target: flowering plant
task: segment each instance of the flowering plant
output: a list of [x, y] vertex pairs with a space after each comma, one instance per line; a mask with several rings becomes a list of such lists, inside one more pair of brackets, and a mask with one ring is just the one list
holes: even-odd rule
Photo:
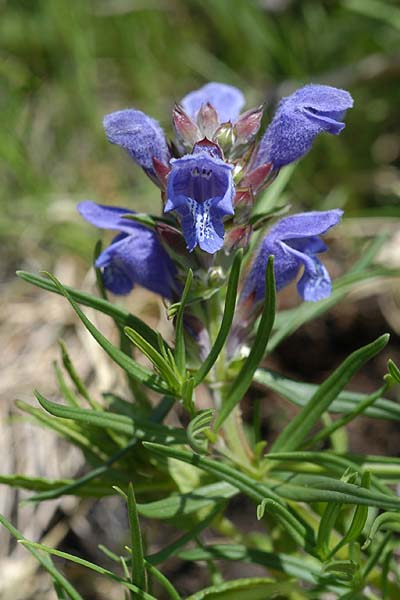
[[[161, 215], [149, 215], [87, 201], [78, 204], [79, 213], [92, 225], [117, 232], [110, 245], [95, 258], [100, 298], [62, 285], [56, 278], [20, 273], [21, 278], [65, 296], [88, 331], [127, 376], [133, 398], [126, 400], [109, 393], [110, 405], [92, 400], [90, 409], [82, 407], [81, 398], [91, 398], [63, 348], [63, 364], [79, 394], [60, 381], [67, 405], [50, 402], [37, 392], [39, 405], [54, 417], [49, 424], [61, 419], [68, 439], [78, 441], [72, 432], [79, 432], [80, 445], [92, 470], [68, 484], [45, 480], [30, 501], [45, 501], [65, 494], [92, 495], [120, 494], [127, 503], [131, 537], [127, 552], [104, 550], [116, 564], [112, 571], [69, 554], [26, 540], [3, 518], [3, 523], [40, 561], [49, 572], [61, 597], [77, 600], [82, 596], [38, 549], [71, 560], [116, 581], [136, 599], [182, 598], [177, 588], [156, 566], [174, 556], [184, 561], [206, 561], [210, 570], [210, 585], [186, 597], [191, 600], [210, 599], [323, 598], [376, 598], [375, 591], [383, 586], [391, 598], [400, 577], [393, 560], [392, 530], [398, 530], [400, 502], [389, 484], [400, 476], [396, 460], [388, 477], [384, 458], [354, 456], [337, 444], [337, 432], [358, 415], [399, 420], [399, 407], [382, 396], [400, 379], [400, 371], [391, 360], [382, 386], [371, 395], [353, 394], [344, 389], [356, 371], [387, 344], [387, 334], [352, 353], [320, 386], [300, 384], [259, 366], [265, 357], [295, 329], [341, 300], [356, 282], [378, 274], [372, 263], [378, 247], [374, 244], [365, 258], [333, 286], [329, 272], [318, 256], [328, 249], [321, 237], [341, 222], [342, 211], [337, 209], [280, 216], [288, 207], [264, 201], [281, 169], [305, 155], [319, 133], [340, 134], [345, 113], [354, 104], [349, 92], [322, 85], [307, 85], [281, 101], [271, 122], [260, 135], [263, 106], [242, 112], [245, 100], [240, 90], [226, 84], [210, 83], [184, 97], [172, 112], [176, 139], [169, 144], [158, 122], [137, 109], [120, 110], [104, 117], [107, 140], [124, 148], [161, 191]], [[250, 424], [242, 422], [240, 403], [254, 381], [301, 407], [267, 450], [256, 415]], [[174, 341], [166, 338], [107, 298], [108, 291], [115, 295], [129, 294], [137, 284], [161, 296], [174, 326]], [[257, 535], [239, 532], [228, 518], [227, 501], [241, 493], [257, 505], [256, 516], [266, 527]], [[169, 522], [183, 534], [158, 552], [145, 550], [139, 516]], [[217, 566], [220, 560], [250, 562], [264, 567], [267, 576], [223, 580]], [[113, 318], [121, 335], [121, 347], [114, 346], [85, 315], [79, 305], [87, 305]], [[297, 292], [304, 303], [276, 315], [276, 294], [297, 279]], [[180, 421], [165, 422], [175, 405], [183, 407]], [[31, 478], [20, 476], [17, 483], [26, 489], [36, 489]], [[134, 347], [148, 359], [147, 367], [132, 356]], [[206, 529], [219, 536], [217, 542], [201, 539]], [[341, 413], [335, 421], [329, 415]]]

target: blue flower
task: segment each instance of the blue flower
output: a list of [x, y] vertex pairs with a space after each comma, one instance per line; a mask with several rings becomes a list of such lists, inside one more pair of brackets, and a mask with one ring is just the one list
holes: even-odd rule
[[78, 211], [90, 223], [100, 228], [120, 231], [109, 246], [97, 257], [96, 266], [103, 270], [103, 281], [106, 288], [115, 294], [128, 294], [136, 284], [148, 289], [167, 298], [173, 298], [174, 280], [176, 268], [161, 244], [155, 232], [129, 219], [123, 218], [126, 214], [135, 214], [127, 209], [100, 205], [90, 201], [85, 201], [78, 204]]
[[274, 168], [278, 168], [294, 161], [306, 154], [311, 148], [314, 138], [321, 132], [326, 132], [337, 135], [342, 131], [345, 125], [342, 121], [345, 115], [346, 110], [353, 106], [353, 101], [351, 96], [347, 91], [324, 85], [315, 85], [311, 84], [299, 89], [291, 95], [281, 100], [275, 115], [261, 140], [254, 162], [253, 167], [269, 162], [273, 163]]
[[224, 244], [224, 231], [223, 220], [225, 216], [234, 214], [232, 202], [234, 194], [234, 187], [232, 175], [232, 166], [205, 150], [195, 148], [194, 153], [171, 161], [172, 168], [168, 178], [167, 201], [164, 209], [165, 213], [174, 210], [181, 216], [181, 224], [188, 250], [192, 251], [197, 245], [203, 250], [209, 253], [216, 253]]
[[339, 209], [320, 212], [311, 212], [298, 214], [284, 218], [274, 225], [262, 241], [250, 272], [245, 281], [241, 299], [244, 300], [253, 294], [255, 301], [263, 300], [265, 291], [265, 271], [269, 255], [274, 255], [274, 270], [276, 282], [276, 287], [278, 291], [295, 279], [301, 267], [304, 267], [303, 274], [297, 284], [297, 288], [300, 295], [306, 301], [318, 301], [329, 296], [331, 292], [331, 280], [328, 272], [316, 255], [327, 250], [326, 246], [319, 236], [323, 234], [340, 221], [343, 211]]
[[169, 162], [170, 154], [164, 133], [157, 121], [151, 118], [139, 110], [127, 109], [111, 113], [105, 116], [103, 122], [107, 138], [112, 143], [120, 146], [127, 150], [136, 163], [150, 176], [156, 177], [153, 161], [155, 159], [165, 164]]
[[201, 88], [188, 94], [182, 99], [180, 103], [187, 114], [190, 118], [196, 121], [198, 113], [202, 106], [207, 104], [211, 104], [217, 112], [220, 122], [222, 123], [230, 121], [235, 121], [239, 115], [241, 109], [245, 103], [245, 98], [240, 90], [232, 86], [225, 84], [212, 82], [205, 85]]

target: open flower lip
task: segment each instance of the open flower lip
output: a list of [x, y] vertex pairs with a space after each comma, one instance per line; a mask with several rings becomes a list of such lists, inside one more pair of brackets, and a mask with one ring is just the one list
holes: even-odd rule
[[102, 269], [104, 286], [111, 292], [118, 295], [128, 294], [136, 284], [162, 296], [171, 299], [174, 295], [176, 268], [173, 262], [161, 244], [157, 235], [154, 231], [132, 220], [123, 217], [134, 212], [124, 208], [99, 205], [91, 201], [83, 201], [78, 206], [78, 210], [85, 220], [100, 228], [120, 231], [110, 244], [99, 256], [96, 261], [96, 267]]
[[319, 236], [325, 233], [340, 222], [343, 212], [339, 209], [325, 211], [315, 211], [297, 214], [286, 217], [277, 222], [263, 239], [260, 245], [251, 269], [245, 281], [241, 301], [245, 301], [251, 295], [255, 301], [262, 301], [265, 293], [263, 276], [270, 254], [275, 256], [274, 266], [276, 285], [278, 291], [287, 285], [296, 278], [301, 268], [305, 268], [297, 286], [299, 294], [306, 301], [319, 301], [329, 296], [331, 292], [331, 281], [328, 271], [316, 255], [327, 250], [326, 246]]
[[182, 228], [189, 252], [193, 250], [197, 245], [203, 250], [213, 253], [222, 248], [224, 241], [224, 232], [223, 219], [234, 214], [232, 202], [234, 195], [234, 187], [232, 175], [232, 166], [205, 151], [201, 151], [195, 154], [187, 155], [171, 161], [172, 168], [168, 178], [167, 201], [164, 210], [166, 212], [175, 211], [180, 215]]

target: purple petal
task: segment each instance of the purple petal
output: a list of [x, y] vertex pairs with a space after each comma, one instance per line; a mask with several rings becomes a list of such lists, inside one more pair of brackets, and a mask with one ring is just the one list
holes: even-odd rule
[[157, 121], [156, 121], [140, 111], [132, 109], [126, 109], [109, 114], [104, 117], [103, 123], [107, 138], [111, 143], [116, 144], [126, 149], [138, 165], [144, 169], [149, 173], [154, 174], [153, 163], [153, 157], [164, 163], [168, 163], [169, 157], [169, 152], [164, 133]]
[[176, 210], [180, 216], [182, 229], [189, 251], [193, 250], [198, 244], [202, 250], [213, 254], [222, 247], [224, 235], [223, 218], [234, 213], [232, 202], [234, 194], [234, 188], [232, 176], [232, 167], [221, 160], [210, 155], [205, 152], [185, 156], [180, 159], [171, 161], [172, 167], [168, 180], [168, 196], [164, 211]]
[[305, 213], [300, 213], [283, 218], [274, 225], [269, 232], [268, 238], [272, 240], [278, 239], [281, 240], [287, 240], [299, 238], [307, 238], [322, 235], [332, 227], [338, 224], [343, 214], [342, 209], [334, 209], [326, 211], [312, 211]]
[[332, 289], [331, 278], [325, 266], [314, 256], [309, 259], [314, 263], [312, 269], [309, 267], [310, 263], [304, 263], [304, 272], [297, 285], [297, 288], [300, 296], [306, 301], [316, 302], [330, 296]]
[[144, 227], [129, 235], [124, 233], [116, 236], [108, 248], [101, 253], [96, 262], [97, 268], [104, 268], [103, 277], [105, 287], [116, 294], [128, 294], [136, 283], [167, 298], [172, 298], [173, 281], [176, 270], [174, 265], [166, 252], [158, 240], [154, 232]]
[[347, 91], [324, 85], [308, 85], [298, 90], [289, 97], [283, 98], [271, 123], [261, 140], [254, 162], [254, 167], [271, 161], [276, 169], [298, 159], [309, 151], [316, 136], [323, 131], [337, 135], [342, 131], [345, 125], [342, 121], [347, 110], [353, 106], [353, 101], [351, 96]]
[[142, 226], [128, 219], [122, 219], [123, 215], [128, 214], [134, 214], [134, 212], [124, 208], [101, 205], [91, 201], [85, 201], [78, 204], [77, 208], [82, 217], [87, 221], [98, 228], [121, 231], [128, 233]]
[[245, 103], [244, 96], [240, 90], [232, 86], [225, 84], [212, 82], [205, 85], [201, 88], [188, 94], [182, 99], [181, 104], [188, 115], [195, 121], [202, 105], [209, 103], [216, 109], [220, 122], [235, 121]]

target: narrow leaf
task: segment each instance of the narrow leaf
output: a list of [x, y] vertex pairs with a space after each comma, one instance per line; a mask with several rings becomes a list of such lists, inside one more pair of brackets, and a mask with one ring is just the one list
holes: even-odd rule
[[271, 451], [273, 452], [294, 450], [298, 448], [316, 423], [352, 377], [361, 367], [366, 362], [382, 350], [389, 340], [389, 335], [385, 334], [373, 342], [353, 352], [334, 372], [331, 376], [320, 385], [315, 393], [308, 403], [289, 423], [272, 446]]
[[[141, 334], [150, 343], [154, 345], [157, 341], [157, 335], [155, 331], [142, 320], [126, 311], [122, 308], [101, 298], [98, 298], [87, 293], [68, 286], [64, 286], [64, 290], [69, 294], [72, 299], [82, 305], [90, 307], [100, 312], [109, 316], [124, 326], [130, 326]], [[47, 278], [23, 271], [17, 271], [16, 275], [23, 280], [40, 288], [64, 296], [64, 292], [52, 281]]]
[[224, 345], [230, 331], [236, 306], [237, 291], [240, 274], [241, 265], [243, 253], [240, 249], [235, 255], [232, 265], [229, 278], [226, 295], [224, 311], [220, 328], [210, 352], [200, 368], [194, 375], [194, 385], [197, 386], [203, 381], [215, 363]]
[[69, 294], [66, 288], [53, 276], [48, 273], [48, 277], [52, 280], [54, 284], [66, 298], [70, 303], [77, 315], [90, 333], [99, 344], [112, 359], [112, 360], [122, 368], [131, 376], [140, 381], [155, 391], [162, 393], [169, 392], [168, 387], [157, 377], [147, 369], [137, 363], [118, 348], [112, 344], [107, 339], [91, 322], [81, 310], [78, 305]]
[[144, 564], [144, 558], [142, 538], [134, 491], [132, 484], [131, 482], [128, 487], [127, 499], [128, 503], [128, 515], [130, 527], [131, 539], [132, 561], [132, 568], [131, 579], [132, 583], [137, 585], [142, 590], [147, 591], [147, 579]]
[[[83, 598], [60, 572], [56, 568], [52, 562], [47, 557], [42, 555], [37, 549], [31, 546], [26, 546], [28, 551], [32, 554], [63, 590], [65, 590], [71, 600], [83, 600]], [[18, 542], [26, 542], [25, 538], [22, 535], [4, 516], [0, 515], [0, 522]]]
[[175, 359], [178, 371], [183, 377], [186, 370], [186, 356], [183, 321], [184, 315], [184, 310], [191, 287], [193, 278], [193, 271], [189, 269], [177, 312], [175, 324]]
[[[316, 392], [319, 386], [311, 384], [296, 381], [285, 377], [278, 373], [264, 369], [258, 369], [255, 374], [254, 380], [279, 394], [283, 397], [297, 406], [303, 407], [308, 404], [310, 400]], [[364, 415], [373, 418], [393, 420], [400, 420], [400, 404], [384, 398], [379, 398], [371, 405], [366, 408]], [[355, 409], [361, 402], [367, 398], [366, 394], [352, 392], [344, 390], [337, 397], [329, 407], [328, 411], [334, 413], [340, 413], [347, 414]]]
[[254, 374], [265, 352], [273, 325], [275, 316], [276, 297], [273, 256], [271, 255], [268, 260], [266, 271], [265, 290], [266, 290], [264, 306], [257, 332], [252, 348], [248, 357], [236, 378], [232, 384], [223, 403], [221, 410], [216, 419], [214, 427], [215, 431], [219, 429], [236, 405], [239, 403], [250, 386], [252, 382]]

